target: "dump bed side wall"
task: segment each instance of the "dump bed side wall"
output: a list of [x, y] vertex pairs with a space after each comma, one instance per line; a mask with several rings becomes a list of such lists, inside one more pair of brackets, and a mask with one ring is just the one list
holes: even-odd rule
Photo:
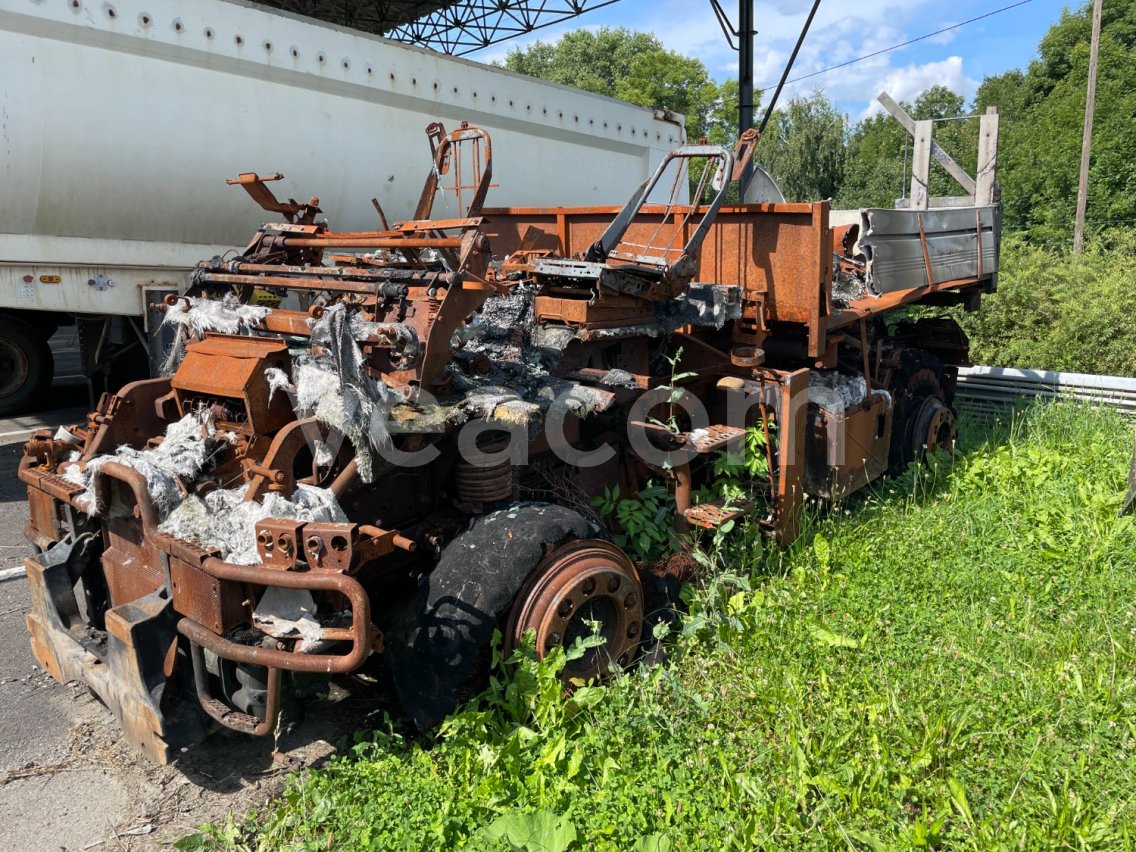
[[[997, 273], [1000, 236], [1000, 212], [997, 206], [926, 212], [881, 210], [840, 211], [841, 227], [831, 228], [828, 202], [806, 204], [786, 203], [724, 207], [711, 227], [703, 245], [699, 281], [743, 286], [746, 316], [752, 320], [759, 309], [767, 327], [780, 323], [801, 326], [807, 335], [807, 357], [818, 358], [827, 351], [827, 331], [914, 302], [934, 292], [992, 288]], [[581, 208], [517, 208], [486, 210], [496, 256], [503, 257], [519, 248], [546, 249], [567, 255], [579, 255], [595, 242], [620, 210], [614, 207]], [[834, 252], [843, 252], [840, 241], [852, 223], [862, 225], [862, 243], [875, 248], [877, 262], [867, 265], [870, 294], [836, 309], [831, 301]], [[701, 213], [690, 218], [661, 206], [647, 206], [628, 232], [626, 242], [682, 245], [698, 223]]]
[[[774, 204], [723, 208], [703, 243], [699, 281], [743, 286], [748, 310], [763, 306], [765, 323], [792, 323], [807, 327], [812, 357], [824, 351], [825, 320], [829, 312], [832, 270], [832, 238], [828, 223], [828, 203]], [[486, 211], [495, 254], [502, 257], [522, 247], [549, 249], [569, 255], [580, 254], [596, 241], [619, 210], [613, 207], [560, 209], [520, 208]], [[663, 206], [647, 206], [628, 232], [625, 242], [683, 245], [699, 222], [699, 215], [685, 221], [682, 213], [669, 213]]]

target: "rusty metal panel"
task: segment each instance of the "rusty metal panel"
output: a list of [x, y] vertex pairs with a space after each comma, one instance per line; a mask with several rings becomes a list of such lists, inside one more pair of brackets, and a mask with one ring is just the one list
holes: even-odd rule
[[160, 553], [144, 536], [140, 525], [131, 517], [107, 519], [105, 523], [105, 539], [106, 547], [102, 555], [102, 565], [110, 593], [112, 605], [117, 606], [136, 600], [155, 591], [163, 585], [165, 580]]
[[892, 427], [892, 408], [888, 398], [878, 396], [867, 406], [836, 412], [814, 405], [809, 405], [809, 451], [806, 464], [805, 489], [809, 494], [830, 499], [851, 493], [882, 475], [887, 470]]
[[272, 433], [294, 418], [285, 394], [270, 397], [264, 370], [271, 366], [288, 372], [290, 368], [286, 342], [279, 339], [223, 335], [210, 333], [202, 340], [188, 344], [186, 355], [171, 384], [177, 396], [182, 415], [202, 405], [213, 408], [219, 424], [242, 431], [263, 434]]
[[240, 584], [218, 579], [204, 572], [178, 557], [170, 557], [170, 568], [173, 607], [175, 611], [194, 620], [218, 634], [223, 634], [247, 620]]
[[[828, 202], [804, 204], [786, 203], [723, 207], [702, 245], [698, 281], [742, 286], [744, 303], [758, 305], [764, 322], [798, 323], [807, 329], [809, 357], [818, 357], [824, 352], [832, 282], [832, 245]], [[506, 208], [482, 211], [492, 225], [494, 251], [501, 256], [526, 248], [550, 249], [567, 256], [582, 254], [598, 239], [619, 208]], [[682, 213], [665, 217], [665, 208], [648, 205], [628, 231], [627, 240], [660, 242], [672, 237], [679, 244], [690, 235], [673, 231]], [[749, 312], [757, 317], [758, 311], [751, 307]]]
[[35, 487], [28, 487], [29, 509], [29, 522], [33, 531], [54, 541], [59, 539], [60, 535], [59, 519], [57, 513], [55, 500], [49, 494]]

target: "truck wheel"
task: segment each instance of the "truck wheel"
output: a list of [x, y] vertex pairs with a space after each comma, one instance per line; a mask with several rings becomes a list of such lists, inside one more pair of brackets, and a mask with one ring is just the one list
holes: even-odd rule
[[902, 474], [910, 464], [941, 448], [953, 453], [957, 435], [955, 412], [948, 401], [941, 377], [941, 368], [937, 359], [928, 353], [911, 350], [905, 354], [906, 368], [899, 372], [893, 385], [896, 395], [896, 404], [893, 419], [893, 435], [890, 449], [889, 473], [894, 476]]
[[530, 574], [511, 608], [504, 635], [506, 656], [520, 646], [527, 631], [534, 631], [537, 656], [542, 657], [558, 645], [569, 650], [578, 639], [590, 638], [594, 625], [603, 643], [587, 650], [583, 656], [567, 662], [562, 675], [565, 680], [598, 678], [609, 672], [613, 663], [622, 667], [630, 663], [639, 645], [644, 613], [642, 588], [633, 564], [619, 548], [607, 541], [592, 539], [570, 542], [553, 550]]
[[[630, 657], [624, 637], [636, 610], [641, 620], [641, 593], [631, 563], [613, 546], [597, 539], [603, 530], [579, 513], [556, 504], [520, 503], [478, 518], [443, 550], [437, 567], [424, 578], [417, 597], [397, 612], [386, 630], [384, 656], [402, 705], [420, 729], [431, 729], [458, 706], [463, 688], [479, 668], [494, 630], [508, 613], [514, 637], [505, 636], [506, 647], [514, 647], [526, 627], [537, 629], [540, 653], [550, 648], [556, 633], [561, 643], [584, 628], [575, 614], [601, 622], [601, 636], [610, 637], [601, 650]], [[606, 664], [600, 649], [593, 649], [581, 672]], [[563, 593], [573, 601], [566, 620], [558, 612]], [[590, 596], [603, 603], [589, 606]]]
[[53, 379], [54, 366], [53, 357], [44, 334], [33, 325], [11, 315], [0, 315], [0, 417], [22, 412], [34, 406]]

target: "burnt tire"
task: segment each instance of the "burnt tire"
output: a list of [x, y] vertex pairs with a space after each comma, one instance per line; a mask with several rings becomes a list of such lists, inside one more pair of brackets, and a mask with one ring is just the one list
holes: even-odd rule
[[943, 380], [943, 367], [938, 358], [928, 352], [920, 350], [905, 350], [900, 356], [900, 367], [893, 376], [891, 386], [894, 402], [892, 438], [889, 453], [889, 475], [896, 476], [902, 474], [912, 463], [923, 459], [928, 453], [940, 448], [952, 453], [957, 435], [954, 411]]
[[54, 372], [54, 361], [44, 331], [37, 326], [11, 314], [0, 314], [0, 416], [8, 416], [34, 408], [51, 384]]
[[463, 697], [463, 689], [479, 668], [494, 631], [526, 581], [549, 552], [570, 541], [595, 538], [603, 534], [597, 524], [575, 511], [554, 504], [520, 503], [475, 519], [468, 530], [457, 536], [442, 552], [437, 567], [424, 578], [414, 599], [396, 611], [385, 633], [385, 657], [396, 694], [418, 729], [430, 730], [457, 707]]

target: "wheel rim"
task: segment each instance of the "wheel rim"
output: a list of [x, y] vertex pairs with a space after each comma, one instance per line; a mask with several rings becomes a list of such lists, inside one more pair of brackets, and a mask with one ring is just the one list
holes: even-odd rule
[[592, 622], [598, 622], [598, 633], [604, 643], [586, 651], [582, 657], [567, 662], [562, 674], [564, 680], [598, 678], [608, 673], [612, 661], [623, 667], [632, 661], [639, 643], [643, 616], [642, 590], [635, 569], [625, 554], [612, 544], [598, 540], [581, 540], [561, 547], [549, 554], [532, 573], [519, 593], [506, 625], [506, 652], [510, 653], [518, 647], [527, 631], [535, 631], [537, 658], [542, 658], [556, 646], [570, 649], [578, 638], [586, 638], [592, 634]]
[[17, 345], [7, 340], [0, 339], [0, 398], [7, 397], [18, 391], [27, 382], [30, 371], [30, 365], [25, 352]]
[[932, 396], [925, 399], [920, 407], [915, 420], [914, 436], [916, 443], [916, 456], [930, 454], [940, 448], [949, 453], [953, 452], [957, 437], [956, 422], [954, 412], [938, 397]]

